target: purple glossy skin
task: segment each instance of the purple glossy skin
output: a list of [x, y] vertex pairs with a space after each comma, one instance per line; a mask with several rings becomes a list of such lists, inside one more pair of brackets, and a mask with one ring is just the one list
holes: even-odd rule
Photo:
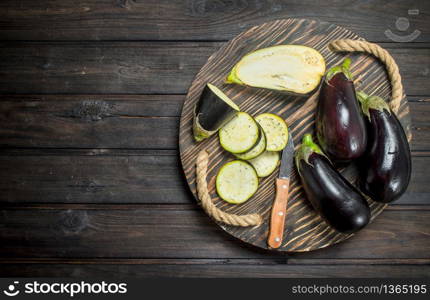
[[411, 156], [409, 146], [406, 135], [401, 124], [395, 115], [384, 110], [369, 109], [370, 121], [367, 122], [368, 134], [369, 139], [368, 144], [368, 151], [359, 163], [360, 169], [360, 186], [361, 190], [375, 201], [379, 202], [388, 203], [397, 200], [406, 190], [410, 180], [411, 174]]
[[354, 84], [342, 72], [335, 74], [327, 83], [324, 79], [320, 93], [317, 109], [316, 118], [316, 128], [318, 141], [324, 151], [333, 161], [344, 163], [349, 162], [362, 156], [366, 152], [367, 138], [365, 123], [355, 92]]
[[344, 233], [353, 233], [363, 228], [369, 223], [371, 215], [367, 201], [354, 186], [353, 186], [337, 171], [326, 157], [320, 154], [313, 152], [308, 159], [309, 164], [302, 159], [298, 164], [299, 171], [306, 196], [316, 211], [334, 228], [338, 231]]

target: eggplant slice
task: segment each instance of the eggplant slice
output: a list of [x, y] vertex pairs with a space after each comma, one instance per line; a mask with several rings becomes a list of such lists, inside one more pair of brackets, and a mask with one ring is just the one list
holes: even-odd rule
[[288, 140], [288, 127], [284, 120], [280, 117], [274, 114], [270, 113], [264, 113], [255, 117], [255, 119], [263, 129], [266, 136], [267, 143], [266, 148], [267, 151], [280, 151], [284, 149], [287, 144]]
[[249, 161], [256, 171], [259, 178], [270, 176], [269, 175], [276, 169], [280, 162], [280, 156], [279, 152], [270, 151], [266, 151], [257, 157], [250, 160]]
[[300, 45], [279, 45], [257, 50], [246, 55], [234, 66], [227, 78], [226, 82], [254, 87], [287, 92], [300, 95], [308, 95], [318, 87], [326, 68], [324, 59], [318, 51], [312, 48]]
[[216, 187], [218, 195], [227, 202], [233, 204], [242, 204], [254, 195], [258, 188], [259, 182], [256, 170], [247, 162], [239, 160], [235, 160], [228, 163], [221, 167], [216, 178]]
[[240, 109], [233, 101], [218, 88], [212, 84], [208, 83], [205, 87], [199, 100], [194, 109], [193, 132], [195, 140], [198, 142], [214, 134], [224, 125], [233, 118]]
[[258, 143], [250, 150], [244, 153], [234, 154], [238, 159], [247, 160], [249, 160], [255, 158], [260, 155], [265, 151], [266, 147], [266, 137], [264, 132], [260, 125], [259, 127], [260, 131], [260, 137]]
[[219, 130], [219, 137], [220, 145], [227, 151], [234, 154], [244, 153], [250, 150], [257, 145], [260, 139], [260, 128], [255, 120], [247, 113], [243, 112], [239, 112], [233, 119]]

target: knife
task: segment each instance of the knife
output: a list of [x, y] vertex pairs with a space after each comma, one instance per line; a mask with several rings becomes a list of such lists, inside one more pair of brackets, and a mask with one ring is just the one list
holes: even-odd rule
[[270, 227], [268, 239], [268, 245], [272, 248], [279, 248], [282, 244], [285, 220], [289, 191], [289, 187], [290, 175], [293, 169], [294, 145], [290, 132], [289, 135], [287, 145], [282, 152], [279, 175], [276, 179], [276, 190], [275, 199], [272, 207]]

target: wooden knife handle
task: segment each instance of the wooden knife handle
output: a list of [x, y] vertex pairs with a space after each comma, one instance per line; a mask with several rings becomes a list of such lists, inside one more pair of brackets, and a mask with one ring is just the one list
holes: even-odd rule
[[272, 207], [270, 227], [268, 239], [268, 245], [272, 248], [279, 248], [282, 244], [286, 212], [289, 192], [289, 179], [276, 178], [276, 194], [274, 202]]

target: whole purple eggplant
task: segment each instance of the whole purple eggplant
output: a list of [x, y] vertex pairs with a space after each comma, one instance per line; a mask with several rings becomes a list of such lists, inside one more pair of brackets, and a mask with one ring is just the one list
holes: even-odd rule
[[375, 201], [380, 202], [387, 203], [397, 200], [405, 191], [409, 183], [411, 175], [411, 155], [407, 138], [402, 126], [396, 116], [390, 109], [386, 102], [382, 98], [375, 96], [368, 96], [362, 92], [358, 92], [357, 95], [361, 103], [364, 114], [368, 117], [367, 122], [368, 137], [369, 137], [367, 153], [360, 160], [359, 164], [360, 176], [360, 189]]
[[359, 104], [357, 100], [352, 76], [349, 70], [350, 63], [350, 59], [345, 59], [343, 63], [330, 69], [327, 73], [321, 87], [316, 115], [316, 128], [318, 141], [325, 153], [335, 162], [347, 163], [362, 156], [366, 150], [367, 138], [365, 123]]
[[363, 195], [340, 174], [335, 168], [319, 147], [314, 143], [310, 134], [306, 134], [303, 139], [302, 144], [296, 154], [296, 163], [301, 179], [306, 196], [314, 208], [326, 221], [329, 224], [338, 231], [344, 233], [352, 233], [357, 231], [364, 227], [370, 220], [370, 210], [367, 202]]

